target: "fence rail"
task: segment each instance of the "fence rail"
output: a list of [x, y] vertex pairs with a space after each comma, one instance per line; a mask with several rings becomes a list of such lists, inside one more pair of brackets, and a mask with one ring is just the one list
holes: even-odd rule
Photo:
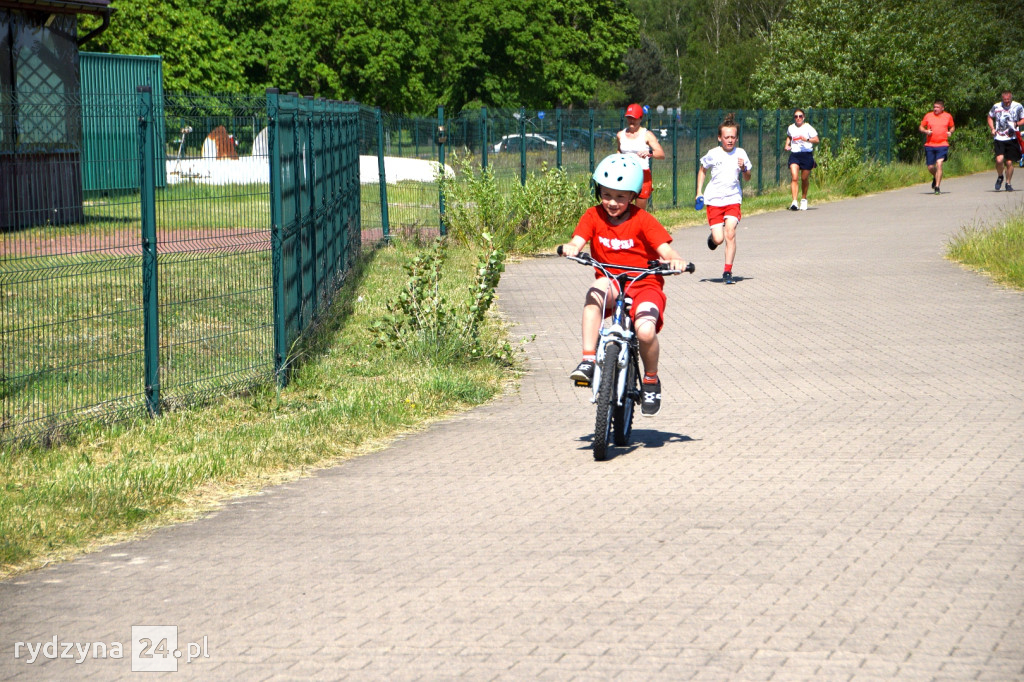
[[[290, 349], [321, 315], [365, 243], [379, 243], [404, 230], [443, 231], [444, 201], [435, 178], [439, 169], [460, 161], [491, 170], [501, 184], [521, 183], [543, 167], [560, 167], [584, 185], [597, 160], [615, 150], [615, 132], [623, 127], [622, 111], [562, 110], [543, 112], [482, 110], [425, 118], [401, 117], [355, 103], [316, 100], [270, 90], [263, 96], [180, 94], [142, 88], [132, 93], [0, 92], [0, 440], [51, 434], [73, 423], [150, 413], [272, 380], [287, 382]], [[722, 111], [653, 113], [644, 122], [659, 138], [668, 158], [654, 163], [655, 207], [690, 203], [699, 155], [714, 144]], [[786, 111], [739, 111], [739, 140], [755, 163], [755, 176], [745, 191], [759, 192], [783, 179]], [[872, 159], [891, 159], [891, 110], [808, 110], [808, 119], [834, 146], [851, 139]]]

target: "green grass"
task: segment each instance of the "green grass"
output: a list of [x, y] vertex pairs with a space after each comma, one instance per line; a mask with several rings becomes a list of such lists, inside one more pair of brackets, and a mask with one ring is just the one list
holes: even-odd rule
[[[288, 387], [280, 391], [265, 383], [243, 396], [225, 396], [207, 409], [173, 411], [156, 420], [140, 418], [109, 426], [85, 425], [72, 439], [49, 449], [27, 443], [2, 445], [0, 458], [0, 575], [18, 572], [151, 527], [195, 516], [225, 498], [295, 477], [315, 468], [383, 446], [394, 435], [494, 397], [512, 377], [509, 367], [486, 361], [433, 365], [410, 353], [375, 347], [368, 327], [390, 307], [394, 292], [403, 286], [406, 276], [401, 265], [416, 248], [401, 244], [368, 253], [315, 333], [295, 350], [300, 362]], [[466, 293], [472, 281], [474, 254], [460, 249], [450, 254], [443, 286], [454, 296]], [[492, 320], [486, 333], [499, 337], [498, 321]]]
[[1024, 210], [1018, 210], [994, 226], [969, 225], [964, 227], [951, 238], [947, 246], [947, 257], [972, 269], [986, 273], [997, 282], [1019, 289], [1024, 289]]

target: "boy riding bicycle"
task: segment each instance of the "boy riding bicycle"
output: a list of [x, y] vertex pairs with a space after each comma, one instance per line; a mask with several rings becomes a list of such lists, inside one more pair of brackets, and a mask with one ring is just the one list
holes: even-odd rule
[[[643, 180], [643, 170], [632, 155], [614, 154], [599, 162], [592, 176], [599, 205], [590, 208], [582, 216], [570, 241], [562, 247], [562, 256], [576, 256], [589, 241], [594, 259], [606, 263], [645, 268], [650, 260], [661, 260], [669, 263], [670, 269], [683, 270], [688, 263], [670, 246], [672, 238], [661, 224], [647, 212], [631, 204], [640, 191]], [[663, 289], [664, 278], [659, 275], [646, 278], [627, 287], [627, 295], [633, 299], [631, 314], [643, 365], [641, 415], [655, 416], [661, 408], [661, 384], [657, 374], [660, 350], [657, 334], [662, 329], [666, 299]], [[617, 284], [596, 270], [594, 283], [587, 292], [582, 318], [583, 359], [570, 376], [577, 386], [590, 386], [594, 376], [597, 347], [602, 319], [609, 314], [618, 291]], [[612, 286], [611, 296], [606, 294]]]

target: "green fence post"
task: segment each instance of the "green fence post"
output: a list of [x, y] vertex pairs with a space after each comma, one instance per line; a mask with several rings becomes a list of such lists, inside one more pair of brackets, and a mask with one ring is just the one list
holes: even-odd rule
[[271, 232], [272, 262], [272, 278], [274, 353], [274, 366], [275, 376], [278, 386], [283, 387], [287, 384], [287, 378], [285, 361], [287, 349], [285, 331], [283, 262], [282, 257], [282, 239], [281, 230], [283, 221], [281, 175], [281, 156], [278, 117], [280, 91], [276, 88], [268, 88], [266, 92], [268, 117], [268, 136]]
[[556, 167], [561, 170], [562, 164], [562, 147], [563, 143], [562, 112], [561, 107], [556, 107], [555, 113], [556, 115]]
[[672, 146], [672, 203], [673, 207], [678, 207], [678, 175], [677, 160], [678, 108], [671, 114]]
[[313, 136], [314, 104], [312, 96], [305, 96], [301, 102], [305, 114], [306, 184], [306, 194], [307, 202], [305, 223], [308, 237], [308, 250], [306, 254], [306, 264], [310, 271], [310, 301], [309, 320], [311, 321], [317, 317], [319, 311], [318, 266], [316, 255], [318, 250], [316, 237], [318, 213], [316, 209], [316, 149]]
[[595, 128], [594, 109], [590, 107], [589, 112], [589, 173], [592, 174], [595, 167]]
[[892, 116], [893, 112], [892, 108], [886, 108], [887, 133], [886, 150], [886, 163], [889, 164], [892, 162]]
[[776, 110], [775, 125], [776, 140], [775, 141], [775, 185], [778, 186], [781, 181], [780, 173], [782, 160], [781, 158], [783, 150], [781, 139], [781, 110]]
[[757, 167], [758, 171], [757, 180], [757, 194], [761, 195], [763, 191], [763, 135], [764, 113], [762, 109], [757, 109], [758, 135], [758, 160]]
[[[445, 144], [447, 140], [445, 129], [444, 111], [443, 106], [438, 106], [438, 116], [437, 133], [439, 172], [443, 177], [445, 166]], [[439, 229], [442, 236], [446, 235], [445, 218], [446, 211], [443, 188], [439, 185]]]
[[381, 216], [383, 235], [384, 242], [390, 241], [387, 187], [386, 180], [384, 139], [383, 130], [382, 113], [380, 107], [375, 107], [375, 117], [378, 143], [377, 147], [378, 165], [379, 189], [379, 197], [381, 209]]
[[695, 175], [695, 183], [696, 193], [700, 193], [701, 188], [696, 186], [696, 179], [699, 172], [699, 168], [701, 155], [700, 146], [701, 140], [702, 112], [698, 108], [695, 113], [695, 153], [694, 157], [695, 161], [694, 169]]
[[481, 143], [482, 165], [482, 170], [486, 171], [488, 164], [488, 155], [489, 139], [487, 121], [487, 107], [481, 107]]
[[520, 175], [521, 185], [525, 186], [526, 182], [526, 144], [525, 140], [526, 132], [526, 126], [525, 107], [520, 107], [519, 125], [520, 129]]
[[144, 368], [144, 381], [146, 405], [150, 416], [160, 415], [159, 342], [159, 322], [158, 269], [155, 203], [155, 175], [153, 145], [154, 140], [153, 125], [154, 114], [151, 86], [138, 86], [137, 90], [138, 96], [138, 133], [140, 168], [140, 206], [142, 253]]
[[879, 152], [882, 139], [882, 110], [876, 109], [874, 112], [874, 160], [878, 161], [880, 157]]

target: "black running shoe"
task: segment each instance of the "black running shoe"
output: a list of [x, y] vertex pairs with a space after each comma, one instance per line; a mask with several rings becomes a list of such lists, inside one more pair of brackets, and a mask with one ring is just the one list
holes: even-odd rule
[[934, 189], [934, 194], [937, 195], [941, 194], [940, 188], [936, 187]]
[[1009, 192], [1014, 191], [1014, 188], [1008, 182], [1005, 186], [1005, 191]]
[[998, 191], [1001, 189], [1004, 180], [1003, 176], [998, 176], [996, 181], [995, 184], [995, 190]]
[[799, 209], [798, 204], [795, 200], [791, 205], [788, 210], [793, 211], [798, 211]]
[[708, 248], [712, 251], [716, 249], [718, 245], [713, 239], [713, 235], [709, 234], [707, 241]]
[[934, 177], [933, 178], [931, 182], [931, 187], [934, 191], [936, 188], [936, 181]]
[[592, 360], [582, 360], [576, 368], [570, 375], [570, 379], [574, 382], [576, 386], [586, 387], [590, 387], [592, 383], [595, 371], [595, 362]]
[[733, 276], [731, 271], [726, 271], [728, 272], [723, 272], [722, 279], [725, 284], [734, 284]]
[[657, 415], [661, 408], [661, 385], [660, 380], [654, 383], [641, 382], [641, 414], [646, 417], [651, 417]]

